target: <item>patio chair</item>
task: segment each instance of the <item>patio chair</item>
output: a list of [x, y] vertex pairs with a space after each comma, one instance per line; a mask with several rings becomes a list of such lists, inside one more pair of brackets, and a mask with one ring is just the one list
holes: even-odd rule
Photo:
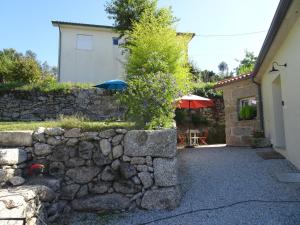
[[179, 133], [177, 137], [177, 141], [178, 145], [185, 145], [186, 141], [186, 135], [181, 133]]
[[207, 137], [208, 139], [209, 132], [208, 128], [206, 128], [203, 133], [203, 135], [199, 137], [199, 139], [200, 143], [198, 144], [207, 145], [208, 145], [206, 141]]

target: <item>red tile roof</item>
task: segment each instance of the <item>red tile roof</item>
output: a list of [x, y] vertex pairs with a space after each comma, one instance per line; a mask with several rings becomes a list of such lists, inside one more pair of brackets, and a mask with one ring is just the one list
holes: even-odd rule
[[253, 73], [247, 73], [249, 74], [244, 74], [237, 76], [227, 79], [222, 80], [218, 82], [217, 83], [215, 86], [215, 88], [218, 87], [224, 86], [232, 83], [244, 80], [250, 79], [252, 74]]

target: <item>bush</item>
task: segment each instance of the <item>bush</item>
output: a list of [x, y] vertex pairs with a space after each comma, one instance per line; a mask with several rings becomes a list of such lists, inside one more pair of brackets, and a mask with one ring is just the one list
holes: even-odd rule
[[207, 119], [204, 117], [203, 117], [197, 113], [196, 114], [192, 114], [191, 119], [192, 123], [197, 126], [202, 125], [207, 125], [208, 123]]
[[251, 120], [255, 118], [257, 113], [257, 111], [256, 106], [252, 106], [246, 105], [247, 106], [243, 106], [240, 110], [239, 114], [239, 118], [242, 120]]
[[193, 86], [193, 93], [200, 96], [213, 99], [222, 99], [223, 97], [222, 91], [217, 91], [214, 87], [214, 85], [217, 83], [205, 83], [201, 82], [199, 83], [195, 83]]
[[179, 125], [183, 124], [187, 116], [187, 114], [186, 110], [182, 109], [176, 109], [175, 112], [175, 118], [174, 118], [177, 124]]

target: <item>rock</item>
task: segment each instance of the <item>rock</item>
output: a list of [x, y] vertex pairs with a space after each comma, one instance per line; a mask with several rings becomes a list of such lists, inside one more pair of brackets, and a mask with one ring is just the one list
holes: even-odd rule
[[70, 138], [66, 143], [67, 146], [74, 146], [80, 141], [76, 138]]
[[139, 192], [141, 189], [141, 187], [128, 180], [122, 180], [114, 182], [113, 187], [115, 191], [120, 193], [127, 194], [133, 194]]
[[65, 130], [64, 132], [64, 129], [57, 127], [55, 128], [46, 128], [44, 132], [46, 134], [50, 136], [58, 136], [64, 134]]
[[149, 155], [153, 157], [174, 158], [177, 150], [176, 147], [177, 140], [176, 142], [176, 130], [170, 129], [166, 129], [164, 130], [159, 130], [147, 131], [135, 130], [127, 132], [124, 138], [124, 154], [128, 156], [135, 157], [145, 157]]
[[0, 134], [0, 146], [16, 147], [23, 146], [32, 146], [32, 131], [1, 131]]
[[99, 140], [100, 138], [98, 136], [98, 132], [84, 132], [82, 135], [81, 140], [91, 141], [92, 140]]
[[130, 201], [134, 201], [142, 197], [144, 195], [142, 194], [144, 193], [140, 192], [136, 194], [130, 199]]
[[179, 206], [180, 200], [180, 193], [179, 189], [174, 187], [169, 187], [171, 188], [163, 188], [156, 190], [147, 190], [142, 199], [141, 206], [141, 207], [148, 210], [159, 209], [166, 209], [170, 210], [174, 209]]
[[98, 167], [79, 167], [70, 169], [66, 172], [66, 176], [70, 177], [75, 183], [84, 184], [91, 182], [93, 178], [94, 178], [99, 174], [100, 170]]
[[49, 170], [49, 174], [55, 176], [61, 176], [65, 174], [65, 168], [63, 163], [61, 162], [52, 162], [51, 164], [50, 162]]
[[125, 155], [123, 155], [122, 160], [125, 162], [130, 162], [131, 160], [131, 158]]
[[153, 180], [150, 173], [148, 172], [140, 172], [139, 174], [138, 172], [138, 177], [139, 177], [145, 189], [146, 187], [146, 189], [152, 186], [153, 184]]
[[118, 160], [114, 160], [111, 165], [111, 168], [116, 171], [119, 169], [120, 165], [120, 161], [117, 159]]
[[27, 154], [27, 152], [18, 148], [12, 148], [8, 149], [0, 149], [0, 165], [12, 165], [19, 164], [24, 162], [28, 159]]
[[56, 196], [53, 190], [50, 188], [46, 186], [42, 185], [35, 185], [31, 186], [23, 185], [16, 188], [14, 189], [18, 192], [28, 192], [28, 190], [32, 190], [35, 194], [39, 196], [39, 200], [43, 201], [44, 202], [50, 202], [56, 198]]
[[54, 191], [56, 192], [56, 191], [60, 190], [60, 181], [57, 179], [50, 177], [46, 177], [42, 176], [44, 177], [30, 177], [30, 178], [26, 180], [26, 185], [42, 185], [46, 186], [50, 188]]
[[154, 172], [154, 168], [150, 166], [148, 166], [148, 171], [153, 173]]
[[130, 163], [134, 165], [138, 164], [143, 165], [141, 164], [145, 164], [146, 161], [144, 157], [132, 157]]
[[114, 129], [108, 129], [110, 130], [106, 130], [99, 133], [99, 137], [108, 139], [109, 138], [110, 138], [116, 135], [116, 133]]
[[119, 135], [114, 136], [112, 140], [112, 145], [114, 146], [120, 144], [120, 143], [123, 139], [124, 135], [123, 134], [119, 134]]
[[94, 146], [92, 143], [85, 141], [83, 141], [79, 143], [79, 147], [78, 151], [79, 153], [79, 157], [83, 158], [84, 159], [92, 159], [92, 153], [95, 147]]
[[[52, 203], [50, 206], [47, 210], [47, 218], [48, 216], [47, 221], [51, 223], [52, 223], [58, 219], [63, 213], [65, 206], [66, 208], [67, 202], [68, 201], [58, 201], [60, 202]], [[35, 223], [34, 225], [36, 225]]]
[[134, 184], [138, 185], [141, 184], [141, 181], [138, 176], [135, 176], [131, 178], [134, 183]]
[[127, 132], [127, 130], [125, 129], [116, 129], [116, 133], [122, 134], [126, 134]]
[[153, 164], [152, 157], [150, 156], [146, 156], [146, 165], [148, 166], [152, 166]]
[[45, 129], [44, 127], [39, 127], [38, 129], [34, 131], [33, 135], [33, 139], [39, 142], [45, 143], [46, 141], [44, 133]]
[[8, 180], [14, 176], [14, 174], [15, 170], [13, 169], [0, 169], [0, 183], [8, 181]]
[[111, 185], [109, 184], [111, 183], [105, 182], [97, 182], [99, 183], [94, 184], [96, 183], [89, 183], [88, 186], [89, 192], [93, 194], [102, 194], [107, 192]]
[[97, 152], [94, 152], [93, 160], [96, 165], [98, 166], [102, 166], [106, 165], [111, 164], [112, 160], [109, 158], [103, 155], [100, 151], [95, 151]]
[[73, 200], [75, 197], [80, 188], [80, 185], [76, 184], [72, 184], [62, 187], [61, 191], [60, 198], [66, 200]]
[[147, 172], [148, 171], [148, 167], [145, 165], [137, 165], [136, 167], [139, 172]]
[[100, 148], [104, 156], [108, 156], [111, 152], [111, 146], [110, 142], [106, 139], [104, 139], [100, 141]]
[[88, 185], [82, 185], [79, 191], [77, 192], [76, 197], [76, 198], [80, 198], [85, 196], [88, 195]]
[[101, 179], [104, 181], [113, 181], [115, 177], [114, 173], [110, 166], [106, 166], [101, 175]]
[[153, 160], [154, 174], [155, 184], [158, 186], [170, 186], [177, 185], [178, 181], [177, 174], [177, 160], [176, 158], [172, 159], [169, 159], [157, 158]]
[[25, 183], [25, 179], [19, 176], [15, 176], [13, 177], [8, 180], [13, 186], [17, 186], [21, 185]]
[[62, 145], [58, 146], [52, 149], [52, 153], [49, 157], [49, 160], [54, 161], [67, 161], [69, 158], [69, 152], [67, 148], [66, 150], [66, 147]]
[[122, 145], [118, 145], [114, 147], [113, 148], [112, 153], [113, 155], [114, 160], [115, 159], [121, 157], [123, 154], [123, 149]]
[[136, 175], [137, 173], [137, 172], [134, 166], [129, 164], [130, 163], [121, 162], [120, 167], [120, 172], [123, 177], [127, 179], [131, 178], [131, 177]]
[[72, 207], [74, 210], [91, 212], [89, 211], [105, 211], [110, 212], [116, 210], [120, 210], [128, 208], [130, 204], [129, 198], [126, 197], [122, 195], [113, 193], [115, 194], [98, 195], [80, 199], [73, 200], [72, 203]]
[[40, 143], [36, 143], [34, 146], [34, 151], [35, 155], [40, 156], [44, 156], [49, 155], [52, 151], [52, 146], [48, 145], [49, 144]]
[[81, 158], [77, 157], [78, 158], [72, 158], [65, 162], [66, 166], [69, 167], [77, 167], [85, 165], [85, 160]]
[[58, 145], [62, 143], [62, 140], [60, 140], [56, 138], [51, 136], [52, 137], [47, 138], [47, 144], [54, 146]]
[[81, 137], [81, 130], [78, 128], [75, 128], [65, 131], [64, 136], [68, 138], [76, 138]]

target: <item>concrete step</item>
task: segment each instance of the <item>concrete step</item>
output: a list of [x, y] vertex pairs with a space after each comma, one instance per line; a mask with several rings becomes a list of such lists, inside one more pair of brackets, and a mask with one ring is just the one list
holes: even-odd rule
[[7, 166], [16, 165], [21, 163], [27, 161], [28, 157], [27, 153], [26, 151], [19, 148], [0, 148], [0, 166]]
[[33, 131], [0, 131], [0, 146], [5, 147], [11, 147], [28, 146], [32, 146], [32, 135]]

